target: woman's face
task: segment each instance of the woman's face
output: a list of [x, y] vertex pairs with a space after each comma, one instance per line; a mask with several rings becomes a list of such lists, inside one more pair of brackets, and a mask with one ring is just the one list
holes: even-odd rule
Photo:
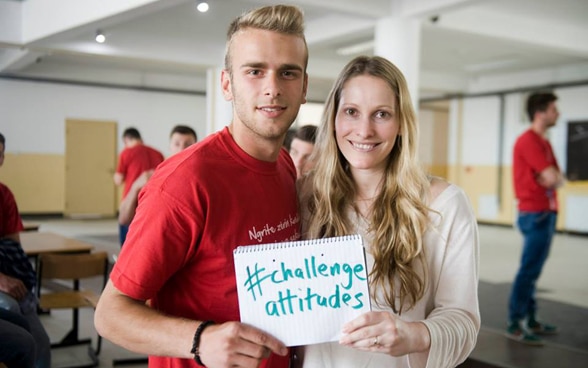
[[369, 171], [384, 171], [388, 158], [393, 148], [400, 129], [397, 113], [396, 97], [387, 82], [382, 79], [369, 75], [361, 75], [349, 79], [343, 86], [338, 110], [335, 119], [335, 133], [338, 146], [343, 155], [349, 163], [352, 173], [362, 170]]

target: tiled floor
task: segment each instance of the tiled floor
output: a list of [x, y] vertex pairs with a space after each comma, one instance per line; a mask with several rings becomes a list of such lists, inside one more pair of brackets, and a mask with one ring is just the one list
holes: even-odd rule
[[[583, 309], [588, 309], [588, 268], [585, 263], [588, 258], [588, 237], [574, 235], [556, 234], [551, 253], [538, 286], [540, 291], [538, 296], [542, 299], [561, 303]], [[511, 283], [519, 261], [521, 246], [521, 238], [516, 229], [504, 227], [481, 225], [480, 230], [481, 249], [480, 278], [487, 285]], [[115, 220], [64, 220], [60, 219], [40, 220], [34, 220], [41, 224], [39, 231], [49, 231], [84, 240], [95, 244], [97, 250], [107, 250], [111, 255], [118, 254], [117, 233], [117, 225]], [[70, 312], [60, 312], [41, 317], [52, 337], [56, 340], [66, 331], [70, 320]], [[112, 367], [112, 359], [137, 356], [124, 350], [107, 341], [103, 341], [99, 367]], [[95, 336], [92, 319], [92, 311], [82, 311], [81, 336]], [[504, 305], [504, 319], [506, 319], [506, 305]], [[495, 313], [501, 314], [500, 305]], [[62, 359], [61, 355], [55, 357]], [[588, 347], [582, 350], [588, 351]]]

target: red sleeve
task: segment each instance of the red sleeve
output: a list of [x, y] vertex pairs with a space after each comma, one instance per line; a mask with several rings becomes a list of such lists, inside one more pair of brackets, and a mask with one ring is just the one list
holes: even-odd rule
[[121, 174], [126, 177], [127, 173], [128, 165], [128, 158], [127, 160], [128, 154], [128, 150], [124, 149], [121, 153], [119, 157], [119, 159], [117, 167], [116, 172]]
[[23, 230], [23, 226], [22, 222], [15, 199], [9, 188], [2, 184], [0, 184], [0, 237], [12, 234], [17, 233]]

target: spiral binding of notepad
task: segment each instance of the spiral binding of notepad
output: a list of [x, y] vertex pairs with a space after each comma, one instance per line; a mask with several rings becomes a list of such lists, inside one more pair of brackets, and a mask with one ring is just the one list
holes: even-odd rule
[[332, 243], [344, 241], [353, 241], [357, 240], [361, 241], [361, 236], [358, 234], [354, 234], [352, 235], [348, 235], [336, 237], [323, 238], [319, 239], [312, 239], [296, 241], [274, 243], [262, 244], [239, 246], [234, 250], [234, 254], [247, 253], [277, 249], [284, 249], [304, 246], [322, 244]]

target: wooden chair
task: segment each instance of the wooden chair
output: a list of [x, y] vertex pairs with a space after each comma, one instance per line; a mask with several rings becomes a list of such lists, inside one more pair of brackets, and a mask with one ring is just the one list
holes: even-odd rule
[[75, 367], [94, 367], [98, 365], [98, 360], [97, 356], [100, 352], [101, 346], [101, 336], [97, 335], [97, 347], [93, 349], [91, 338], [79, 339], [79, 308], [95, 308], [99, 298], [99, 294], [90, 290], [85, 290], [80, 287], [80, 280], [98, 276], [102, 277], [102, 290], [106, 284], [108, 277], [108, 256], [106, 252], [98, 252], [96, 253], [72, 254], [42, 254], [38, 261], [38, 287], [40, 291], [46, 285], [48, 280], [66, 280], [71, 283], [72, 287], [53, 291], [46, 287], [40, 292], [39, 307], [44, 310], [59, 309], [72, 309], [72, 328], [59, 343], [52, 344], [52, 348], [56, 348], [84, 344], [88, 344], [88, 353], [93, 363], [81, 365]]

